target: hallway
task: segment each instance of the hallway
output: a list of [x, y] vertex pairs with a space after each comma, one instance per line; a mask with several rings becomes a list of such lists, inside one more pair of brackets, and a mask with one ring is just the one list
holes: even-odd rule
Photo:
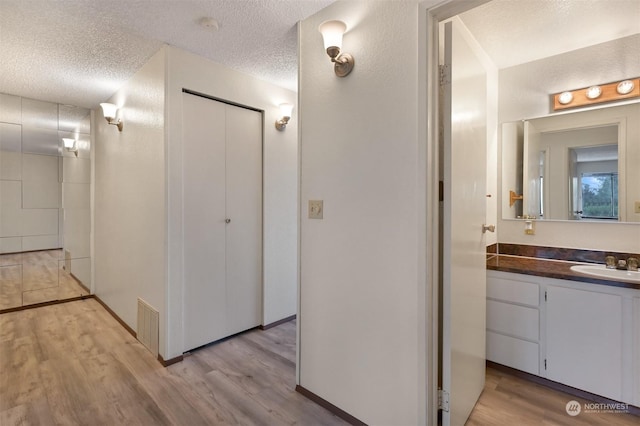
[[337, 425], [345, 423], [295, 391], [295, 321], [264, 331], [254, 330], [196, 351], [181, 362], [165, 368], [95, 300], [87, 299], [0, 315], [0, 424], [4, 426], [61, 424], [66, 425], [111, 425], [128, 424], [151, 425], [292, 425]]

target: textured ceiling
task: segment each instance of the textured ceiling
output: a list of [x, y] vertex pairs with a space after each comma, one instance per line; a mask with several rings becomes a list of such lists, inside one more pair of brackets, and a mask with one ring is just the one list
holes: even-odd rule
[[[165, 43], [170, 44], [270, 82], [294, 90], [297, 86], [297, 47], [296, 23], [330, 4], [331, 0], [0, 0], [0, 92], [54, 102], [92, 108], [109, 97], [126, 81]], [[640, 30], [640, 0], [495, 0], [462, 15], [462, 19], [500, 69], [636, 33]], [[198, 25], [198, 21], [207, 15], [219, 21], [219, 30], [215, 32]]]
[[[181, 48], [256, 77], [293, 90], [297, 89], [297, 36], [296, 23], [330, 4], [335, 0], [39, 0], [0, 0], [0, 92], [54, 102], [92, 108], [109, 97], [125, 82], [165, 43]], [[197, 24], [204, 17], [212, 17], [219, 22], [219, 31], [213, 31]]]
[[459, 16], [498, 68], [504, 68], [552, 56], [631, 35], [640, 33], [640, 0], [494, 0]]

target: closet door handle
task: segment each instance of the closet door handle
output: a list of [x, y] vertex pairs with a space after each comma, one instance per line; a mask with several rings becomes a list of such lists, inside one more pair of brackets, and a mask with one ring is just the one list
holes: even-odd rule
[[230, 217], [229, 219], [228, 217], [226, 220], [225, 218], [225, 223], [229, 224], [231, 221]]

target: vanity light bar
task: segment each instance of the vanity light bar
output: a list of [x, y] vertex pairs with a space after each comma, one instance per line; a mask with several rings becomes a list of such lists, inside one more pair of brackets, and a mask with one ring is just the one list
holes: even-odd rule
[[553, 95], [553, 109], [554, 111], [620, 100], [640, 97], [640, 78], [632, 78], [601, 85], [596, 85], [584, 88], [558, 93]]

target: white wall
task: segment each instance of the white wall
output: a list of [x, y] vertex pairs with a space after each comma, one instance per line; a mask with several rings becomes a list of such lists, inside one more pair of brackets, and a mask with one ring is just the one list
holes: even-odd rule
[[[419, 270], [427, 261], [419, 255], [421, 191], [426, 193], [426, 181], [419, 181], [422, 162], [418, 137], [418, 2], [339, 1], [301, 23], [300, 49], [301, 213], [299, 385], [368, 424], [416, 425], [424, 421], [424, 395], [426, 354], [420, 343], [422, 329], [419, 323], [421, 314]], [[318, 25], [329, 18], [347, 22], [348, 30], [344, 37], [343, 50], [355, 56], [355, 68], [347, 78], [338, 78], [324, 49]], [[324, 220], [308, 219], [307, 200], [324, 200]]]
[[[640, 35], [636, 35], [556, 56], [500, 70], [499, 75], [499, 122], [508, 122], [549, 115], [550, 111], [550, 95], [565, 90], [589, 86], [593, 84], [609, 82], [640, 75], [640, 55], [636, 54], [640, 46]], [[524, 225], [521, 221], [500, 219], [498, 229], [498, 242], [600, 250], [640, 252], [640, 224], [621, 223], [609, 224], [601, 224], [570, 221], [563, 222], [537, 221], [535, 225], [536, 234], [532, 236], [524, 235]], [[626, 153], [626, 171], [638, 169], [640, 162], [640, 147], [630, 139]], [[640, 200], [640, 187], [629, 180], [627, 187], [628, 196], [633, 198], [634, 190], [637, 195], [636, 200]], [[502, 196], [500, 203], [509, 203]], [[638, 122], [637, 120], [627, 120], [627, 123]]]
[[263, 303], [263, 324], [268, 324], [295, 314], [296, 310], [297, 278], [297, 213], [296, 209], [298, 196], [297, 173], [298, 148], [297, 143], [297, 122], [298, 108], [294, 108], [292, 119], [284, 132], [276, 131], [274, 123], [279, 117], [279, 104], [285, 102], [297, 104], [296, 93], [273, 85], [178, 49], [168, 46], [167, 118], [168, 240], [168, 255], [167, 324], [168, 329], [167, 356], [173, 357], [181, 354], [184, 350], [182, 338], [183, 284], [182, 173], [182, 88], [187, 89], [213, 97], [264, 111], [263, 148], [263, 184], [264, 188], [263, 209], [263, 268], [264, 280]]
[[95, 293], [122, 319], [135, 330], [137, 319], [137, 298], [141, 297], [160, 312], [160, 354], [165, 357], [166, 311], [166, 184], [165, 161], [165, 61], [166, 51], [163, 47], [108, 101], [120, 106], [119, 116], [123, 118], [125, 128], [120, 133], [115, 126], [106, 124], [101, 111], [96, 111], [95, 176]]

